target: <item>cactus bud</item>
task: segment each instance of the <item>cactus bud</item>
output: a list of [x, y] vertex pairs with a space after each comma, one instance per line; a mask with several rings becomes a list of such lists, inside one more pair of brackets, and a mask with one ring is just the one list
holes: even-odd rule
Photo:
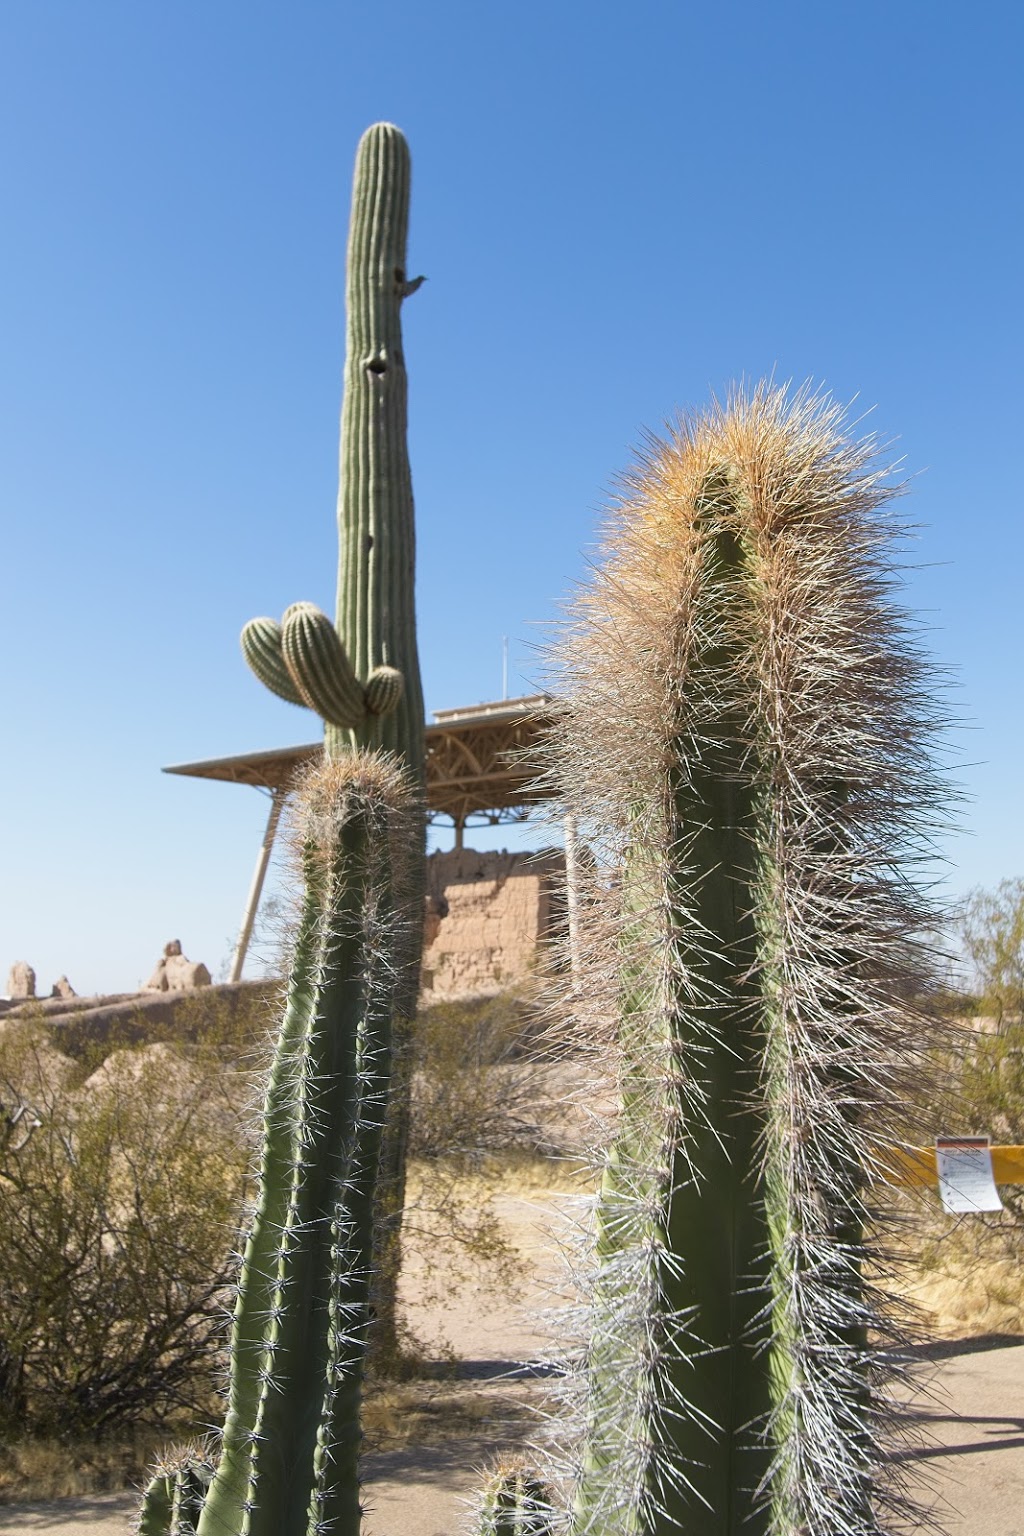
[[373, 715], [383, 717], [391, 714], [397, 707], [403, 695], [404, 689], [404, 676], [398, 669], [388, 666], [380, 666], [371, 673], [367, 681], [365, 692], [366, 709]]

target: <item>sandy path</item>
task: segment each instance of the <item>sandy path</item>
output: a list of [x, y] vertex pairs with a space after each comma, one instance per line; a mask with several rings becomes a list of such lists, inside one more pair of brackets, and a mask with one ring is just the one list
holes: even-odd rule
[[[921, 1413], [922, 1427], [931, 1444], [907, 1457], [914, 1482], [926, 1478], [941, 1528], [951, 1536], [1024, 1536], [1024, 1341], [999, 1337], [938, 1345], [928, 1352], [929, 1392]], [[550, 1304], [549, 1282], [555, 1272], [548, 1246], [553, 1211], [551, 1199], [502, 1197], [499, 1211], [525, 1260], [529, 1281], [519, 1306], [497, 1306], [485, 1293], [470, 1287], [453, 1304], [414, 1309], [413, 1323], [427, 1335], [443, 1331], [455, 1346], [479, 1385], [520, 1398], [534, 1390], [526, 1380], [504, 1388], [496, 1378], [543, 1347], [544, 1336], [536, 1321], [538, 1310]], [[366, 1468], [367, 1536], [452, 1536], [466, 1525], [467, 1500], [480, 1485], [480, 1468], [500, 1442], [483, 1432], [475, 1438], [457, 1438], [432, 1447], [411, 1447], [368, 1458]], [[134, 1494], [60, 1500], [51, 1503], [0, 1507], [0, 1530], [52, 1536], [127, 1536], [137, 1503]], [[415, 1260], [411, 1266], [410, 1284], [417, 1282]]]
[[992, 1336], [932, 1346], [927, 1352], [935, 1373], [920, 1418], [927, 1444], [910, 1457], [916, 1479], [929, 1490], [940, 1527], [951, 1536], [1024, 1536], [1024, 1342], [1017, 1336]]

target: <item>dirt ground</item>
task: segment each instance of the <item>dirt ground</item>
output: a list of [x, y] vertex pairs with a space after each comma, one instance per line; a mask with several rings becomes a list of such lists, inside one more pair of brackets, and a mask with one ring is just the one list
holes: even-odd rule
[[[423, 1260], [412, 1262], [407, 1282], [412, 1324], [426, 1337], [444, 1333], [460, 1357], [461, 1390], [492, 1400], [498, 1425], [486, 1424], [426, 1446], [413, 1445], [369, 1456], [366, 1467], [367, 1536], [452, 1536], [465, 1529], [483, 1466], [496, 1449], [521, 1435], [529, 1405], [544, 1391], [544, 1382], [522, 1368], [546, 1343], [538, 1315], [551, 1305], [557, 1262], [551, 1257], [550, 1237], [572, 1202], [542, 1193], [500, 1197], [499, 1216], [523, 1256], [528, 1282], [517, 1304], [499, 1303], [483, 1288], [470, 1285], [452, 1302], [417, 1303]], [[927, 1443], [905, 1456], [912, 1482], [926, 1487], [940, 1529], [952, 1536], [1024, 1536], [1024, 1339], [994, 1334], [986, 1338], [944, 1342], [922, 1351], [921, 1426]], [[59, 1500], [48, 1504], [0, 1506], [0, 1530], [46, 1536], [127, 1536], [137, 1503], [135, 1494]]]

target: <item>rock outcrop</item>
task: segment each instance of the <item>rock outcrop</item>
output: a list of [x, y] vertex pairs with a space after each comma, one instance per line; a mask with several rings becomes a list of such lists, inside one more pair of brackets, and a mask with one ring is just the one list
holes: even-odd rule
[[8, 977], [7, 992], [10, 999], [34, 999], [36, 995], [36, 974], [34, 970], [27, 962], [18, 961], [11, 966]]
[[180, 940], [174, 940], [167, 943], [155, 971], [142, 990], [155, 992], [182, 991], [191, 991], [211, 984], [211, 976], [205, 964], [190, 962], [183, 954]]

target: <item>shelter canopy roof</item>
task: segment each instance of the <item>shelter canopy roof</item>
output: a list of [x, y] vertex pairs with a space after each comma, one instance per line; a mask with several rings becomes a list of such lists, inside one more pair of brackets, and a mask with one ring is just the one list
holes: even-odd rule
[[[524, 760], [530, 749], [538, 744], [552, 718], [550, 695], [540, 694], [457, 709], [437, 711], [425, 728], [428, 809], [434, 815], [448, 815], [458, 827], [471, 815], [505, 811], [539, 803], [546, 797], [534, 782], [536, 769]], [[303, 745], [171, 766], [165, 772], [279, 790], [287, 789], [297, 773], [323, 749], [321, 741]]]

